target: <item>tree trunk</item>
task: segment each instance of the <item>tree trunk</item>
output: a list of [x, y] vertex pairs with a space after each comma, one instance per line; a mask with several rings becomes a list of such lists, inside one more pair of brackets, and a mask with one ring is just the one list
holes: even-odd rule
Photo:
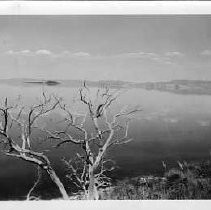
[[56, 184], [59, 189], [60, 192], [64, 200], [68, 200], [69, 198], [69, 197], [64, 187], [64, 186], [57, 175], [56, 174], [54, 170], [50, 167], [48, 167], [47, 171], [50, 176], [51, 180]]
[[87, 199], [90, 200], [98, 200], [99, 198], [98, 192], [97, 188], [95, 184], [95, 179], [94, 175], [93, 166], [90, 165], [89, 168], [89, 184], [87, 192]]

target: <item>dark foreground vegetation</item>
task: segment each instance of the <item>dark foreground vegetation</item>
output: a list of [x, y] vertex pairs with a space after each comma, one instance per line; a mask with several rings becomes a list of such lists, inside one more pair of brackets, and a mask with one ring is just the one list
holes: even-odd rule
[[149, 199], [211, 199], [211, 161], [197, 162], [188, 163], [186, 162], [182, 163], [178, 162], [178, 168], [173, 168], [165, 172], [163, 177], [156, 177], [150, 176], [142, 177], [138, 177], [130, 179], [126, 179], [122, 181], [118, 181], [115, 186], [108, 191], [108, 190], [103, 193], [101, 199], [128, 199], [132, 200]]
[[[165, 200], [170, 199], [170, 200], [199, 199], [211, 199], [211, 161], [207, 161], [199, 162], [189, 162], [191, 163], [184, 162], [182, 163], [178, 162], [178, 167], [170, 169], [164, 173], [163, 177], [147, 176], [138, 177], [132, 178], [127, 178], [120, 181], [116, 181], [113, 186], [105, 189], [100, 192], [100, 199], [105, 200], [156, 200], [161, 199]], [[84, 199], [83, 195], [77, 195], [72, 197], [72, 199]]]

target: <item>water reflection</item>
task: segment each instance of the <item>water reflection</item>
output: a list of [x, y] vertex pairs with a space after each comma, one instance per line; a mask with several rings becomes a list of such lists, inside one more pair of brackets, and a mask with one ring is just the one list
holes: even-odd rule
[[[109, 155], [116, 160], [117, 169], [115, 174], [113, 174], [113, 178], [122, 178], [128, 176], [136, 176], [145, 174], [156, 174], [160, 175], [163, 173], [162, 160], [164, 160], [169, 168], [175, 165], [177, 160], [198, 160], [210, 158], [209, 151], [211, 148], [211, 143], [210, 139], [211, 133], [210, 125], [211, 121], [211, 96], [201, 95], [178, 95], [166, 92], [150, 91], [139, 89], [130, 89], [120, 96], [116, 104], [112, 107], [114, 111], [119, 109], [124, 105], [130, 105], [132, 106], [139, 105], [143, 107], [143, 111], [137, 115], [137, 119], [130, 126], [129, 134], [134, 140], [128, 144], [113, 148], [109, 151]], [[23, 199], [33, 182], [36, 175], [35, 167], [23, 161], [8, 157], [0, 153], [0, 199]], [[20, 94], [22, 103], [28, 105], [34, 104], [44, 89], [47, 93], [53, 93], [64, 98], [66, 104], [72, 104], [73, 98], [77, 96], [78, 92], [78, 88], [73, 88], [58, 86], [43, 87], [38, 85], [36, 86], [19, 86], [1, 85], [0, 93], [1, 99], [7, 96], [9, 101], [13, 101], [17, 99]], [[62, 182], [68, 182], [64, 177], [65, 170], [60, 160], [62, 156], [70, 157], [76, 148], [71, 145], [66, 145], [57, 149], [53, 148], [48, 154], [59, 175], [62, 177]], [[58, 196], [57, 191], [48, 179], [43, 188], [42, 182], [39, 189], [45, 189], [53, 193], [54, 198]], [[33, 146], [41, 148], [49, 148], [55, 144], [51, 141], [41, 142], [36, 138]]]

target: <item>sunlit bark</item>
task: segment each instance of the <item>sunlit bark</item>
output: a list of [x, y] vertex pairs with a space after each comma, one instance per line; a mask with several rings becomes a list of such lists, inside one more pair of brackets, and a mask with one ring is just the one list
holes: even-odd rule
[[[14, 117], [11, 111], [16, 108], [16, 106], [12, 107], [13, 106], [8, 106], [7, 98], [5, 99], [4, 106], [1, 107], [0, 110], [2, 112], [3, 120], [0, 124], [0, 129], [1, 141], [7, 146], [8, 150], [3, 151], [6, 155], [18, 158], [38, 166], [38, 170], [44, 170], [48, 173], [51, 180], [55, 183], [59, 190], [63, 198], [64, 199], [68, 199], [68, 195], [62, 183], [56, 173], [52, 167], [50, 162], [47, 156], [42, 152], [38, 152], [33, 150], [31, 144], [32, 139], [31, 138], [32, 130], [38, 127], [34, 125], [37, 119], [46, 114], [49, 113], [57, 107], [58, 101], [51, 103], [51, 97], [47, 98], [43, 92], [43, 101], [39, 104], [35, 106], [30, 107], [29, 111], [24, 113], [25, 118], [23, 115], [24, 107], [22, 107], [18, 113]], [[21, 144], [18, 143], [17, 139], [11, 136], [9, 130], [13, 128], [14, 124], [20, 127], [21, 135]], [[27, 196], [27, 199], [30, 200], [30, 196], [32, 192], [38, 183], [36, 181], [30, 190]]]
[[[129, 109], [125, 107], [112, 117], [112, 119], [109, 119], [108, 114], [112, 104], [116, 101], [121, 92], [116, 90], [112, 92], [107, 88], [97, 90], [96, 96], [93, 100], [90, 91], [84, 82], [83, 86], [79, 91], [79, 101], [86, 106], [86, 113], [71, 112], [65, 103], [59, 101], [59, 106], [66, 115], [64, 122], [68, 124], [65, 130], [52, 132], [48, 131], [47, 132], [50, 138], [61, 141], [57, 144], [57, 148], [65, 143], [72, 143], [78, 145], [81, 150], [80, 155], [79, 152], [76, 156], [77, 160], [65, 161], [66, 165], [70, 169], [71, 173], [69, 177], [78, 188], [84, 190], [86, 199], [93, 200], [99, 200], [99, 189], [106, 186], [109, 186], [111, 179], [107, 176], [107, 172], [112, 171], [115, 167], [106, 165], [108, 162], [113, 163], [110, 159], [105, 158], [107, 150], [112, 146], [116, 145], [125, 144], [132, 140], [128, 135], [129, 123], [135, 114], [140, 111], [140, 108], [135, 108]], [[74, 138], [71, 134], [71, 130], [68, 130], [70, 127], [81, 133], [83, 137], [79, 139]], [[86, 123], [91, 123], [95, 132], [94, 133], [86, 128]], [[100, 118], [104, 123], [103, 127], [99, 125]], [[124, 120], [124, 124], [120, 124], [120, 118]], [[80, 123], [76, 123], [78, 119], [80, 119]], [[99, 149], [93, 149], [93, 145]], [[81, 164], [76, 164], [77, 161]]]

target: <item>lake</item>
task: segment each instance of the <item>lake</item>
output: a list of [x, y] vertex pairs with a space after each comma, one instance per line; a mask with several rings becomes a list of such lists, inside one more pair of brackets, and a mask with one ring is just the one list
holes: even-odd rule
[[[130, 143], [112, 148], [107, 154], [116, 161], [117, 168], [113, 176], [114, 178], [119, 179], [151, 174], [162, 176], [164, 170], [162, 166], [162, 160], [166, 163], [168, 168], [177, 166], [176, 161], [206, 160], [210, 158], [211, 144], [211, 95], [181, 95], [168, 92], [161, 92], [153, 90], [135, 89], [130, 89], [120, 96], [113, 108], [116, 110], [125, 105], [129, 105], [133, 106], [140, 105], [144, 111], [137, 114], [136, 118], [131, 124], [129, 130], [129, 136], [134, 139]], [[5, 156], [4, 154], [0, 153], [0, 200], [17, 199], [23, 199], [34, 182], [36, 175], [36, 168], [33, 166], [21, 160]], [[20, 94], [24, 105], [33, 104], [43, 91], [43, 87], [39, 85], [20, 86], [0, 84], [0, 94], [2, 101], [7, 96], [9, 101], [14, 101]], [[70, 144], [57, 149], [53, 148], [48, 155], [54, 167], [64, 183], [68, 185], [68, 181], [64, 177], [65, 172], [61, 157], [65, 156], [70, 157], [74, 150]], [[72, 98], [76, 96], [78, 92], [77, 88], [57, 86], [45, 86], [44, 89], [47, 93], [53, 93], [64, 98], [65, 102], [71, 104]], [[44, 174], [44, 180], [40, 182], [39, 190], [45, 189], [45, 197], [57, 197], [59, 193]], [[43, 142], [36, 141], [33, 143], [36, 147], [51, 148], [55, 143], [51, 141]], [[49, 191], [51, 195], [46, 195]]]

